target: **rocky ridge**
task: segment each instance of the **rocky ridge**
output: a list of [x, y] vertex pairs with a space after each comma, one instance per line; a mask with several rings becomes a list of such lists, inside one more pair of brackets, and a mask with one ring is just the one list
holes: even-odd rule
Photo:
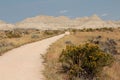
[[31, 17], [33, 18], [28, 18], [24, 20], [13, 25], [14, 24], [8, 24], [4, 22], [0, 21], [0, 28], [1, 30], [4, 26], [5, 29], [14, 28], [33, 28], [45, 30], [51, 29], [50, 30], [64, 29], [73, 28], [77, 29], [90, 28], [96, 28], [111, 27], [120, 27], [120, 22], [118, 21], [105, 21], [101, 19], [101, 18], [96, 15], [90, 16], [91, 17], [76, 18], [72, 19], [65, 16], [54, 17], [52, 16], [48, 16], [40, 15], [42, 16]]

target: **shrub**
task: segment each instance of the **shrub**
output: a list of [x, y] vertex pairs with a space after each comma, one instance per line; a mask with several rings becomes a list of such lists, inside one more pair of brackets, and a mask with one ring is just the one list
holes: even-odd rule
[[65, 41], [65, 44], [70, 45], [74, 44], [70, 41]]
[[62, 64], [62, 68], [63, 72], [67, 73], [68, 76], [69, 74], [69, 79], [72, 80], [76, 80], [74, 79], [78, 78], [82, 77], [86, 79], [93, 80], [93, 78], [98, 77], [100, 74], [103, 68], [104, 67], [110, 65], [113, 61], [113, 57], [109, 54], [105, 53], [101, 50], [100, 50], [98, 46], [94, 44], [87, 43], [87, 44], [76, 46], [70, 45], [66, 46], [66, 49], [62, 51], [62, 53], [60, 57], [60, 61]]
[[102, 28], [97, 28], [94, 30], [101, 31], [108, 31], [113, 32], [114, 28], [110, 27], [112, 28], [104, 27]]
[[115, 54], [119, 54], [118, 50], [117, 49], [117, 42], [113, 39], [108, 38], [103, 41], [102, 38], [102, 36], [98, 36], [88, 41], [91, 43], [99, 45], [99, 46], [104, 52], [109, 53], [115, 55]]
[[3, 53], [11, 48], [15, 46], [14, 43], [4, 40], [5, 41], [0, 41], [0, 57], [2, 54]]
[[31, 35], [32, 40], [33, 39], [37, 39], [40, 38], [38, 34], [35, 34]]
[[47, 30], [45, 30], [44, 33], [46, 35], [53, 35], [53, 31]]
[[85, 32], [91, 32], [95, 30], [91, 28], [89, 28], [85, 30], [87, 31]]
[[18, 38], [22, 36], [23, 35], [18, 32], [12, 31], [6, 31], [6, 36], [9, 38]]

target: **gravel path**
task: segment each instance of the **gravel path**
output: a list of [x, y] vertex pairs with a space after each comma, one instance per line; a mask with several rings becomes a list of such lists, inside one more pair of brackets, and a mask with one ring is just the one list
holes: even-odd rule
[[42, 70], [44, 69], [43, 63], [42, 65], [43, 60], [41, 56], [39, 55], [41, 54], [45, 54], [49, 46], [56, 41], [64, 36], [66, 34], [61, 34], [63, 35], [60, 35], [46, 39], [45, 39], [41, 41], [36, 42], [28, 44], [12, 50], [6, 53], [2, 56], [0, 56], [0, 80], [44, 80], [44, 78], [42, 74]]

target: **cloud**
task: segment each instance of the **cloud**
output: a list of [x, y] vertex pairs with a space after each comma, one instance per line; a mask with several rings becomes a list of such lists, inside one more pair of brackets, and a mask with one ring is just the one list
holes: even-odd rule
[[62, 10], [58, 12], [61, 14], [63, 14], [68, 12], [68, 10]]
[[107, 15], [109, 14], [105, 13], [101, 15], [102, 17], [109, 16]]

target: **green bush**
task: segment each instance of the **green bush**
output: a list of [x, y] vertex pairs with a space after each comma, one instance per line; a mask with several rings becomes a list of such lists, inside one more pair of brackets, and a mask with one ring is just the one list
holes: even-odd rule
[[86, 79], [93, 80], [93, 78], [95, 78], [99, 76], [103, 68], [104, 67], [109, 65], [113, 62], [113, 58], [112, 55], [105, 53], [101, 50], [100, 50], [98, 46], [94, 44], [87, 43], [87, 44], [76, 46], [72, 46], [70, 45], [66, 46], [66, 49], [62, 51], [62, 53], [60, 57], [60, 61], [62, 64], [62, 68], [63, 72], [67, 73], [68, 76], [69, 74], [69, 79], [71, 80], [75, 80], [76, 78], [80, 78], [82, 77]]

